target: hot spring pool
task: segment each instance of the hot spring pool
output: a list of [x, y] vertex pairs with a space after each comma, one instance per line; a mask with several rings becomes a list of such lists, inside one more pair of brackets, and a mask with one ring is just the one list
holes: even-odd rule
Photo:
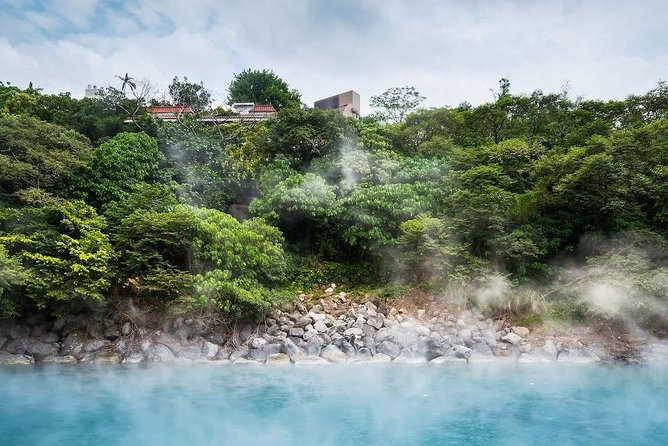
[[381, 365], [290, 367], [248, 366], [151, 366], [143, 368], [56, 366], [0, 368], [0, 445], [224, 445], [440, 445], [529, 444], [570, 445], [668, 445], [668, 371], [657, 367], [644, 369], [585, 365], [476, 364], [446, 367]]

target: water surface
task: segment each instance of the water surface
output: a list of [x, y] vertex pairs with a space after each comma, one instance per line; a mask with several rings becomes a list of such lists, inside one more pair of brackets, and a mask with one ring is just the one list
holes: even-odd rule
[[54, 366], [0, 368], [0, 445], [214, 445], [354, 445], [533, 444], [572, 445], [666, 445], [668, 440], [668, 372], [657, 368], [606, 367], [587, 365], [476, 364], [446, 367], [381, 365], [364, 365], [300, 367], [177, 365], [127, 368], [117, 367]]

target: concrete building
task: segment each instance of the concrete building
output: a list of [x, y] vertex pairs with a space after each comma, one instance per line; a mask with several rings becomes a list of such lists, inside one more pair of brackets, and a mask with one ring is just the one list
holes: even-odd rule
[[85, 93], [84, 98], [100, 98], [102, 95], [103, 91], [102, 87], [97, 87], [99, 86], [95, 85], [88, 84], [86, 90], [85, 88]]
[[342, 112], [344, 116], [360, 119], [360, 96], [356, 91], [351, 90], [334, 96], [319, 100], [314, 103], [314, 108], [325, 109], [337, 109]]

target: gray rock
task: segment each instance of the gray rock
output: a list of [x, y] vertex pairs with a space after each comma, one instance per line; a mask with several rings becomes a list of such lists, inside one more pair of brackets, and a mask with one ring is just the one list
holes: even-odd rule
[[201, 350], [203, 356], [208, 359], [212, 359], [217, 355], [219, 350], [219, 346], [213, 343], [208, 341], [204, 341], [202, 345]]
[[340, 363], [345, 362], [349, 359], [349, 355], [348, 355], [335, 346], [330, 344], [323, 348], [320, 354], [321, 357], [330, 362], [336, 363]]
[[373, 355], [372, 351], [368, 348], [365, 347], [358, 350], [356, 356], [355, 354], [355, 359], [359, 360], [370, 359]]
[[392, 361], [392, 357], [384, 353], [378, 353], [372, 357], [369, 362], [388, 362]]
[[458, 335], [466, 342], [467, 340], [471, 340], [472, 338], [472, 331], [469, 329], [463, 329], [461, 330], [460, 330]]
[[390, 341], [385, 341], [380, 343], [377, 347], [377, 352], [386, 354], [392, 358], [396, 358], [400, 355], [401, 351], [400, 347], [396, 344]]
[[24, 325], [14, 325], [8, 330], [7, 335], [13, 340], [30, 337], [30, 328]]
[[247, 356], [249, 352], [249, 350], [247, 346], [240, 346], [232, 352], [231, 353], [228, 359], [234, 363], [237, 359], [243, 358]]
[[20, 354], [16, 354], [0, 353], [0, 365], [30, 365], [34, 364], [35, 359], [29, 356]]
[[314, 326], [313, 324], [315, 330], [320, 333], [324, 333], [327, 332], [328, 328], [325, 322], [321, 320], [314, 322]]
[[114, 345], [114, 350], [122, 355], [126, 354], [128, 350], [128, 346], [126, 341], [121, 339], [118, 339]]
[[511, 332], [502, 337], [501, 340], [505, 342], [509, 343], [513, 345], [519, 345], [523, 342], [523, 338], [516, 334]]
[[543, 354], [550, 359], [557, 361], [558, 351], [556, 346], [552, 340], [548, 339], [549, 340], [546, 340], [542, 349], [543, 350]]
[[469, 363], [465, 358], [459, 358], [452, 356], [440, 356], [429, 361], [429, 365], [438, 365], [457, 364], [461, 364], [465, 365]]
[[155, 344], [150, 347], [147, 357], [148, 360], [154, 362], [161, 362], [165, 363], [174, 362], [175, 358], [173, 353], [170, 348], [165, 345], [161, 344]]
[[186, 358], [192, 361], [204, 359], [204, 357], [201, 351], [201, 348], [197, 346], [189, 346], [182, 349], [177, 354], [178, 358]]
[[295, 328], [291, 328], [289, 332], [289, 335], [295, 337], [303, 337], [305, 333], [303, 328], [297, 327], [293, 327]]
[[266, 364], [271, 365], [289, 365], [291, 362], [290, 358], [287, 354], [283, 353], [274, 353], [276, 354], [271, 354], [267, 356], [266, 360]]
[[253, 349], [260, 349], [264, 347], [267, 343], [268, 342], [264, 339], [259, 337], [255, 337], [250, 343], [250, 348]]
[[0, 349], [1, 351], [3, 347], [7, 341], [7, 338], [3, 336], [0, 336]]
[[24, 354], [28, 351], [31, 340], [27, 338], [15, 338], [6, 343], [4, 349], [11, 354], [20, 355]]
[[464, 359], [468, 361], [471, 356], [472, 352], [470, 348], [463, 346], [457, 345], [452, 347], [447, 351], [445, 356], [455, 356], [453, 357]]
[[94, 362], [98, 364], [117, 364], [121, 362], [122, 358], [120, 354], [113, 352], [108, 352], [102, 351], [95, 354]]
[[245, 358], [239, 358], [231, 362], [235, 365], [256, 365], [261, 364], [258, 362], [253, 360], [249, 360]]
[[382, 328], [384, 323], [384, 318], [380, 315], [376, 315], [374, 316], [370, 316], [367, 320], [367, 324], [372, 327], [378, 330]]
[[530, 334], [530, 330], [528, 328], [519, 326], [514, 326], [510, 328], [512, 332], [523, 338], [525, 338]]
[[43, 342], [37, 341], [33, 341], [28, 344], [27, 348], [26, 353], [34, 357], [38, 361], [39, 361], [48, 356], [54, 355], [58, 354], [59, 349], [53, 345]]
[[283, 342], [281, 346], [281, 351], [286, 354], [287, 354], [291, 361], [295, 362], [302, 359], [306, 356], [302, 349], [294, 343], [291, 339], [287, 338]]
[[472, 347], [473, 352], [486, 356], [493, 356], [493, 352], [491, 348], [487, 343], [483, 342], [479, 343], [477, 343]]
[[50, 344], [56, 342], [58, 342], [60, 338], [58, 334], [51, 332], [46, 332], [39, 337], [39, 341]]
[[394, 359], [393, 363], [402, 364], [421, 364], [427, 362], [425, 358], [422, 356], [414, 354], [408, 350], [403, 350], [399, 356]]
[[326, 360], [320, 357], [309, 356], [305, 356], [304, 358], [299, 360], [295, 362], [295, 365], [303, 366], [308, 365], [325, 365], [330, 363]]
[[305, 350], [306, 351], [306, 355], [311, 356], [320, 356], [321, 350], [323, 343], [322, 339], [318, 336], [314, 336], [308, 340]]
[[380, 343], [386, 341], [390, 341], [394, 339], [394, 335], [393, 331], [389, 328], [385, 327], [379, 329], [375, 335], [375, 339], [376, 343]]
[[304, 316], [295, 321], [295, 327], [299, 328], [303, 328], [307, 326], [308, 325], [313, 323], [313, 321], [310, 317], [306, 317]]
[[346, 337], [357, 336], [362, 336], [364, 333], [362, 329], [357, 327], [353, 327], [347, 330], [342, 334]]
[[121, 334], [124, 336], [127, 336], [131, 334], [132, 328], [130, 322], [125, 322], [122, 326], [121, 330]]
[[85, 345], [83, 349], [86, 353], [90, 353], [95, 352], [111, 344], [111, 342], [105, 339], [106, 340], [94, 340], [87, 343]]
[[45, 364], [69, 364], [76, 363], [77, 361], [76, 357], [71, 355], [61, 356], [57, 356], [49, 356], [42, 359], [41, 362]]
[[129, 355], [122, 360], [121, 363], [126, 364], [138, 364], [142, 362], [146, 359], [143, 354], [138, 352], [134, 352]]

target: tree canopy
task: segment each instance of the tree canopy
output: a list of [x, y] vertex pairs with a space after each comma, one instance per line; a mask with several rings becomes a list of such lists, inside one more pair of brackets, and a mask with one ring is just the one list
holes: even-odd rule
[[248, 102], [259, 104], [271, 104], [276, 109], [299, 107], [301, 106], [301, 94], [296, 90], [289, 87], [287, 83], [270, 70], [255, 70], [247, 69], [239, 73], [234, 75], [234, 78], [229, 85], [228, 90], [228, 104]]

